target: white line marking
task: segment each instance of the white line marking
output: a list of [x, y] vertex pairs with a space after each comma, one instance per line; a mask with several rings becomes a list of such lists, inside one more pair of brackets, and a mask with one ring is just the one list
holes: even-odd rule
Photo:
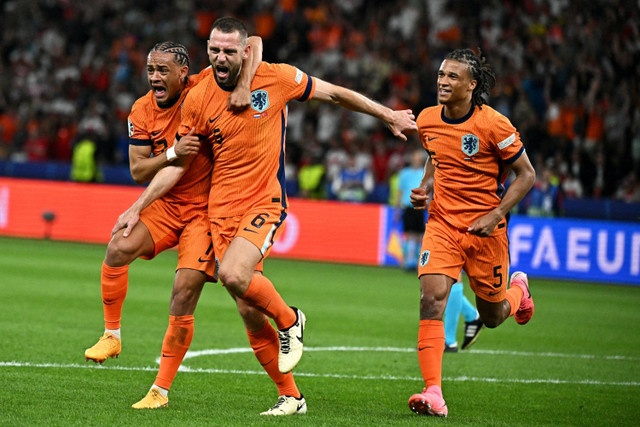
[[[515, 383], [522, 384], [529, 384], [533, 383], [542, 384], [596, 385], [605, 386], [629, 386], [636, 387], [640, 386], [640, 382], [607, 382], [595, 380], [588, 380], [574, 381], [555, 379], [509, 379], [487, 378], [461, 376], [457, 377], [444, 377], [442, 381], [461, 382]], [[65, 364], [20, 362], [12, 361], [10, 362], [0, 362], [0, 367], [56, 368], [79, 369], [95, 369], [125, 371], [157, 371], [157, 367], [136, 367], [114, 366], [103, 366], [88, 364]], [[300, 373], [294, 374], [299, 377], [330, 378], [362, 380], [419, 381], [423, 381], [421, 377], [401, 376], [367, 376], [332, 374]], [[238, 370], [191, 368], [181, 366], [180, 372], [193, 373], [224, 374], [266, 375], [265, 371]]]
[[[640, 358], [617, 355], [604, 356], [584, 354], [570, 354], [546, 352], [540, 352], [542, 353], [499, 350], [466, 350], [461, 353], [516, 356], [543, 357], [566, 358], [591, 359], [617, 360], [626, 361], [640, 361]], [[378, 347], [346, 347], [342, 346], [328, 347], [309, 347], [305, 346], [304, 351], [307, 352], [321, 351], [334, 352], [338, 351], [359, 352], [384, 352], [407, 353], [416, 352], [416, 348]], [[246, 347], [240, 348], [218, 349], [211, 349], [196, 351], [188, 351], [185, 356], [184, 360], [204, 355], [235, 354], [236, 353], [250, 353], [253, 349]]]

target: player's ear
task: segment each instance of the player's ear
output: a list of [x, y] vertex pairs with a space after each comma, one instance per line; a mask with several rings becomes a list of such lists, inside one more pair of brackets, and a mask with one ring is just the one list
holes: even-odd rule
[[249, 57], [251, 49], [251, 46], [248, 44], [247, 44], [244, 49], [243, 54], [243, 60], [245, 60]]
[[471, 80], [469, 86], [469, 90], [472, 91], [476, 88], [477, 84], [477, 80], [473, 79], [475, 80]]
[[185, 79], [188, 75], [189, 69], [189, 67], [185, 65], [180, 67], [180, 77], [181, 79]]

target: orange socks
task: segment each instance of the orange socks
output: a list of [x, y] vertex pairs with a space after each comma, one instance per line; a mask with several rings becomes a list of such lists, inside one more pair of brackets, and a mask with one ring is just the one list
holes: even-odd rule
[[119, 329], [121, 326], [121, 318], [122, 308], [128, 289], [128, 265], [119, 267], [110, 267], [103, 262], [101, 274], [101, 291], [102, 295], [105, 324], [105, 329]]
[[161, 358], [159, 371], [154, 384], [167, 390], [169, 390], [184, 357], [192, 341], [194, 332], [194, 315], [180, 316], [173, 316], [169, 315], [169, 324], [163, 341]]
[[418, 338], [418, 354], [419, 364], [426, 387], [434, 385], [441, 387], [442, 365], [442, 360], [445, 344], [444, 322], [439, 320], [420, 320]]
[[296, 313], [286, 304], [269, 279], [260, 274], [254, 274], [251, 283], [242, 298], [250, 304], [274, 320], [279, 329], [285, 329], [293, 325], [296, 320]]
[[513, 316], [519, 308], [523, 295], [523, 290], [518, 286], [511, 286], [506, 292], [506, 298], [510, 305], [510, 316]]
[[278, 363], [279, 343], [277, 333], [269, 321], [266, 321], [264, 327], [260, 330], [256, 332], [251, 332], [247, 330], [249, 341], [256, 357], [264, 369], [277, 386], [279, 395], [287, 395], [299, 398], [301, 395], [296, 385], [292, 373], [283, 374], [279, 372]]

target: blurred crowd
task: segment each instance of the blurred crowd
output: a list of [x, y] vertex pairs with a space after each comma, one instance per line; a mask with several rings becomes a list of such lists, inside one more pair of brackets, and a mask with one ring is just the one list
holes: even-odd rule
[[[557, 213], [565, 197], [611, 198], [640, 203], [640, 14], [637, 0], [403, 0], [384, 2], [369, 0], [258, 0], [220, 1], [186, 0], [157, 1], [93, 0], [0, 0], [0, 160], [70, 162], [75, 144], [92, 139], [100, 163], [128, 165], [126, 117], [134, 100], [148, 91], [145, 73], [146, 55], [155, 43], [166, 40], [180, 41], [190, 49], [192, 73], [207, 66], [206, 42], [211, 24], [218, 17], [230, 14], [246, 21], [251, 33], [263, 37], [265, 61], [289, 63], [314, 76], [354, 89], [394, 109], [411, 108], [415, 113], [436, 103], [436, 72], [446, 52], [459, 47], [479, 48], [492, 65], [499, 80], [488, 103], [511, 119], [520, 132], [539, 179], [524, 208], [536, 214]], [[289, 112], [287, 157], [288, 189], [295, 196], [386, 202], [393, 198], [393, 178], [408, 162], [410, 153], [421, 144], [414, 134], [403, 144], [374, 119], [327, 105], [291, 103]]]

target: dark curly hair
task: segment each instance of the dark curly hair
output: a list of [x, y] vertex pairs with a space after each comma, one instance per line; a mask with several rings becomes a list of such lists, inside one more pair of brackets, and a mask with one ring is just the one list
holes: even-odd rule
[[480, 107], [487, 102], [485, 95], [488, 98], [490, 92], [496, 82], [496, 77], [486, 59], [478, 48], [479, 53], [477, 56], [472, 49], [457, 49], [447, 54], [445, 58], [467, 64], [473, 80], [477, 80], [477, 84], [472, 93], [472, 102]]

